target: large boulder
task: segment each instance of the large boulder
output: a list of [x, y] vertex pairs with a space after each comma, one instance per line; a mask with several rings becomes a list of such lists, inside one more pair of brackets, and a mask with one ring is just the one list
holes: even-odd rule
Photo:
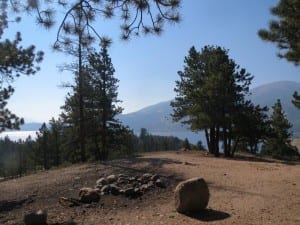
[[85, 187], [80, 189], [79, 194], [80, 202], [85, 203], [99, 202], [100, 198], [100, 195], [97, 191], [97, 189], [89, 188], [90, 187]]
[[47, 212], [43, 210], [39, 210], [35, 212], [29, 212], [24, 215], [24, 224], [27, 225], [46, 225], [47, 223]]
[[175, 207], [177, 211], [177, 212], [181, 213], [196, 212], [200, 211], [206, 208], [208, 204], [209, 198], [209, 190], [207, 185], [204, 179], [202, 178], [196, 177], [182, 182], [178, 184], [175, 190]]

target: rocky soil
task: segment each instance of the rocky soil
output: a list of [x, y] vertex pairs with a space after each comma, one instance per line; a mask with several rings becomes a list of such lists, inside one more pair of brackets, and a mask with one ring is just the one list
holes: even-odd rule
[[[28, 212], [42, 209], [48, 212], [48, 225], [76, 224], [83, 225], [113, 224], [117, 225], [168, 224], [188, 225], [193, 224], [251, 224], [256, 225], [260, 224], [291, 225], [300, 224], [300, 165], [296, 163], [289, 163], [245, 156], [230, 160], [221, 158], [215, 158], [199, 152], [162, 152], [149, 154], [136, 158], [119, 160], [98, 164], [82, 164], [43, 172], [15, 179], [0, 182], [0, 224], [23, 224], [23, 216]], [[177, 213], [174, 206], [174, 190], [178, 182], [193, 177], [203, 177], [208, 184], [210, 195], [208, 209], [203, 212], [185, 215]], [[60, 198], [79, 200], [79, 190], [84, 187], [89, 187], [97, 190], [101, 197], [99, 201], [88, 203], [82, 203], [71, 205], [61, 203]], [[112, 177], [115, 183], [108, 182], [110, 190], [102, 188], [106, 185], [102, 178], [108, 179]], [[159, 178], [162, 186], [156, 183]], [[133, 195], [125, 194], [126, 190]], [[143, 180], [143, 176], [148, 178]]]

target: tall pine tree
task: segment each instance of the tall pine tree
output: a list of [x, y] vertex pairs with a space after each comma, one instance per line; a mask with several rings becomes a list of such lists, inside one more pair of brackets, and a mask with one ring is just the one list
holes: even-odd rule
[[[7, 107], [8, 100], [14, 92], [14, 88], [10, 85], [15, 79], [21, 75], [32, 75], [36, 73], [39, 69], [37, 63], [41, 62], [43, 58], [43, 52], [35, 52], [35, 48], [33, 45], [26, 48], [20, 45], [21, 41], [21, 35], [18, 31], [14, 40], [1, 40], [4, 33], [4, 30], [8, 28], [8, 23], [7, 6], [7, 1], [1, 1], [0, 6], [0, 132], [6, 129], [18, 129], [21, 124], [23, 123], [23, 119], [19, 117], [10, 111]], [[16, 21], [20, 20], [16, 17]]]
[[300, 16], [300, 0], [280, 0], [277, 5], [271, 9], [271, 13], [276, 16], [276, 20], [271, 21], [269, 26], [269, 30], [264, 29], [260, 30], [258, 34], [263, 40], [272, 42], [276, 43], [278, 48], [282, 51], [278, 53], [278, 57], [284, 58], [298, 66], [300, 62], [300, 47], [299, 43], [300, 37], [300, 19], [299, 14]]
[[291, 146], [291, 139], [292, 135], [290, 131], [288, 130], [293, 126], [289, 122], [284, 111], [283, 111], [281, 103], [279, 99], [277, 101], [272, 108], [273, 110], [271, 117], [271, 121], [272, 135], [266, 140], [266, 144], [263, 146], [262, 150], [262, 154], [270, 155], [275, 158], [284, 158], [290, 156], [296, 155], [297, 153], [296, 149]]
[[[114, 130], [120, 128], [120, 122], [116, 119], [116, 115], [120, 114], [123, 109], [116, 104], [120, 102], [118, 99], [118, 92], [117, 92], [119, 80], [114, 77], [115, 70], [108, 54], [107, 47], [106, 45], [102, 45], [100, 53], [95, 52], [90, 54], [88, 58], [88, 70], [90, 78], [90, 87], [92, 88], [90, 91], [90, 97], [85, 104], [89, 104], [86, 109], [88, 110], [88, 120], [90, 125], [89, 128], [89, 132], [92, 132], [92, 136], [94, 136], [94, 142], [97, 147], [97, 152], [99, 152], [99, 159], [104, 160], [108, 158], [109, 151], [109, 147], [113, 141], [113, 136]], [[100, 142], [96, 139], [99, 135]], [[101, 143], [101, 148], [97, 143]]]
[[231, 156], [231, 145], [234, 125], [233, 121], [245, 103], [244, 97], [249, 93], [249, 86], [253, 77], [244, 70], [246, 69], [240, 69], [228, 55], [228, 51], [218, 46], [206, 46], [199, 52], [193, 47], [189, 50], [189, 54], [185, 59], [184, 70], [177, 72], [180, 78], [176, 83], [175, 91], [177, 95], [175, 99], [171, 104], [174, 110], [173, 119], [190, 125], [190, 128], [195, 131], [204, 130], [209, 151], [217, 156], [219, 155], [219, 142], [223, 139], [224, 150], [225, 156]]

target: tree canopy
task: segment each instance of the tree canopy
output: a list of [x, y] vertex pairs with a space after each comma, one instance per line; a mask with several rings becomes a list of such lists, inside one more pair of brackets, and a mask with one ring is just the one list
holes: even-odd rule
[[183, 71], [178, 72], [179, 78], [176, 82], [175, 92], [177, 93], [175, 100], [171, 102], [174, 112], [172, 116], [175, 121], [180, 121], [189, 125], [193, 131], [197, 131], [204, 130], [209, 151], [219, 156], [219, 141], [223, 139], [224, 151], [226, 156], [232, 155], [231, 146], [233, 131], [237, 118], [246, 108], [245, 106], [249, 104], [244, 98], [249, 92], [249, 86], [253, 77], [243, 69], [240, 68], [233, 60], [229, 58], [228, 50], [218, 46], [204, 46], [199, 53], [193, 46], [189, 51], [188, 55], [184, 61], [185, 65]]
[[[37, 22], [47, 28], [51, 28], [57, 22], [59, 26], [55, 43], [55, 48], [59, 48], [61, 43], [62, 44], [70, 43], [70, 39], [65, 37], [65, 34], [74, 34], [80, 32], [86, 33], [84, 38], [87, 44], [97, 38], [105, 42], [107, 39], [104, 35], [100, 33], [96, 25], [99, 18], [103, 18], [110, 19], [114, 17], [119, 17], [121, 21], [121, 38], [125, 40], [129, 39], [133, 35], [139, 35], [141, 32], [145, 34], [151, 33], [160, 34], [163, 29], [164, 21], [174, 22], [178, 22], [180, 19], [178, 10], [180, 6], [180, 0], [102, 0], [62, 0], [58, 1], [52, 0], [32, 0], [24, 2], [14, 0], [10, 2], [13, 9], [18, 12], [25, 11], [35, 14]], [[81, 29], [76, 29], [78, 21], [73, 19], [79, 17], [81, 18]], [[59, 22], [58, 19], [57, 12], [63, 12], [63, 17]]]
[[273, 110], [271, 117], [271, 134], [269, 138], [267, 138], [266, 142], [262, 149], [262, 153], [265, 154], [273, 156], [275, 158], [282, 158], [297, 155], [298, 153], [296, 149], [297, 148], [292, 147], [291, 142], [292, 133], [289, 130], [292, 126], [286, 117], [286, 115], [282, 108], [282, 106], [280, 100], [278, 99], [272, 108]]
[[20, 33], [18, 32], [14, 40], [8, 40], [10, 39], [2, 40], [3, 34], [9, 23], [8, 18], [6, 11], [7, 7], [6, 1], [0, 2], [0, 132], [6, 129], [18, 129], [19, 125], [23, 123], [23, 119], [20, 118], [13, 113], [6, 107], [8, 100], [14, 92], [14, 88], [10, 85], [15, 79], [21, 75], [32, 75], [36, 73], [40, 68], [36, 65], [41, 62], [43, 58], [43, 52], [35, 52], [35, 47], [32, 45], [26, 48], [21, 45], [22, 38]]
[[300, 16], [300, 0], [280, 0], [277, 6], [273, 7], [270, 12], [277, 18], [270, 22], [269, 29], [263, 29], [259, 30], [258, 34], [263, 40], [272, 42], [276, 43], [280, 51], [278, 54], [279, 57], [284, 58], [298, 66], [300, 62]]

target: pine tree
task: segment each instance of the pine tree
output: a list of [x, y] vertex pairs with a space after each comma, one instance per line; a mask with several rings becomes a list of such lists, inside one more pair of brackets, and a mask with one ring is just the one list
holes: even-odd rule
[[180, 121], [189, 125], [193, 131], [197, 131], [204, 130], [209, 151], [217, 156], [219, 155], [219, 141], [223, 139], [223, 143], [225, 156], [231, 156], [231, 146], [233, 131], [233, 121], [236, 116], [245, 103], [244, 96], [248, 94], [249, 90], [249, 86], [253, 77], [247, 73], [245, 69], [240, 69], [228, 55], [228, 51], [218, 46], [206, 46], [198, 53], [194, 47], [191, 48], [187, 57], [185, 57], [185, 63], [184, 70], [177, 72], [180, 78], [176, 83], [176, 88], [174, 89], [177, 94], [175, 101], [171, 102], [174, 112], [172, 116], [175, 121]]
[[259, 105], [255, 106], [250, 102], [244, 106], [239, 114], [235, 118], [235, 126], [233, 130], [234, 134], [234, 139], [233, 152], [235, 152], [238, 146], [244, 147], [240, 150], [247, 150], [254, 154], [258, 153], [259, 147], [259, 143], [263, 142], [268, 138], [270, 133], [271, 133], [270, 129], [270, 122], [267, 115], [268, 109], [267, 107], [260, 107]]
[[273, 7], [271, 10], [272, 14], [278, 18], [271, 21], [269, 26], [269, 30], [261, 29], [258, 34], [264, 40], [272, 42], [277, 43], [277, 47], [282, 51], [278, 53], [279, 58], [284, 58], [298, 66], [300, 62], [300, 47], [299, 43], [300, 37], [300, 31], [299, 33], [300, 27], [300, 0], [280, 0], [277, 6]]
[[284, 111], [283, 111], [281, 103], [279, 99], [277, 101], [272, 108], [273, 110], [271, 117], [271, 121], [272, 135], [271, 137], [267, 139], [266, 143], [263, 147], [262, 150], [262, 154], [270, 155], [274, 157], [275, 158], [283, 158], [288, 156], [292, 156], [297, 154], [296, 150], [291, 146], [291, 139], [292, 135], [290, 131], [289, 130], [292, 126], [287, 119]]
[[36, 156], [35, 155], [37, 162], [42, 164], [44, 169], [47, 170], [51, 168], [50, 159], [51, 153], [49, 145], [50, 144], [49, 139], [50, 134], [49, 129], [48, 129], [46, 124], [44, 123], [43, 123], [39, 130], [36, 134], [37, 134], [37, 138], [36, 143], [37, 143]]
[[293, 95], [293, 99], [292, 102], [295, 106], [296, 107], [300, 109], [300, 96], [296, 91]]
[[186, 137], [183, 142], [183, 146], [184, 150], [191, 150], [191, 147], [188, 139]]
[[[124, 0], [88, 0], [62, 0], [58, 1], [46, 0], [32, 0], [28, 1], [9, 1], [12, 9], [18, 12], [26, 11], [37, 15], [37, 23], [42, 25], [48, 29], [52, 27], [56, 23], [60, 24], [57, 33], [56, 45], [66, 41], [64, 37], [60, 35], [64, 30], [71, 32], [77, 21], [76, 15], [79, 8], [82, 19], [84, 21], [83, 28], [90, 38], [88, 39], [92, 40], [96, 38], [105, 39], [97, 30], [98, 23], [100, 18], [109, 19], [115, 17], [119, 17], [122, 22], [121, 29], [122, 31], [121, 38], [127, 40], [133, 35], [139, 35], [141, 32], [145, 34], [153, 33], [158, 34], [162, 33], [163, 26], [165, 21], [170, 22], [179, 22], [180, 19], [178, 11], [181, 1], [179, 0], [136, 0], [132, 1]], [[56, 15], [58, 12], [62, 12], [62, 17]], [[62, 20], [58, 22], [58, 18], [62, 18]], [[7, 2], [9, 0], [1, 0]]]
[[[88, 57], [88, 70], [90, 78], [90, 85], [92, 89], [90, 91], [90, 96], [86, 103], [88, 112], [88, 120], [90, 125], [89, 128], [95, 138], [100, 135], [101, 150], [100, 152], [99, 159], [106, 160], [108, 157], [108, 148], [112, 142], [114, 130], [120, 128], [120, 122], [116, 118], [117, 115], [121, 113], [123, 109], [116, 104], [120, 102], [118, 99], [118, 92], [117, 92], [119, 80], [114, 77], [115, 70], [108, 54], [107, 47], [106, 45], [102, 45], [100, 53], [91, 53]], [[97, 142], [95, 139], [95, 146]]]
[[[36, 73], [40, 68], [35, 64], [41, 62], [43, 56], [43, 52], [35, 52], [35, 48], [33, 45], [26, 48], [20, 45], [21, 41], [21, 35], [18, 31], [14, 40], [1, 40], [5, 29], [8, 27], [7, 5], [7, 1], [1, 1], [0, 6], [0, 133], [6, 129], [18, 129], [20, 125], [24, 122], [22, 118], [20, 118], [14, 114], [6, 107], [8, 100], [14, 92], [14, 88], [10, 85], [15, 79], [21, 75], [32, 75]], [[16, 17], [16, 21], [20, 20]]]

